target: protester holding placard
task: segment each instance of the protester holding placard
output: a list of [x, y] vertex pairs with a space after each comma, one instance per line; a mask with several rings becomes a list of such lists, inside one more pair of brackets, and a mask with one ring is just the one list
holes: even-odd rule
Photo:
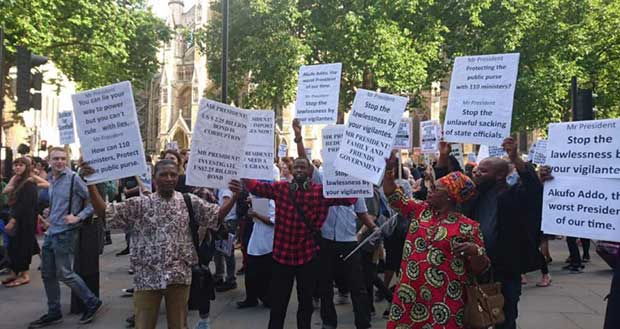
[[[286, 312], [294, 280], [297, 281], [299, 308], [297, 314], [297, 324], [299, 329], [309, 329], [311, 325], [311, 317], [313, 310], [312, 298], [318, 273], [318, 263], [317, 254], [319, 250], [320, 230], [325, 220], [329, 207], [336, 205], [352, 205], [356, 199], [327, 199], [323, 197], [322, 185], [313, 183], [310, 179], [312, 165], [307, 158], [299, 158], [294, 161], [293, 172], [294, 180], [290, 183], [283, 181], [272, 183], [265, 183], [254, 180], [243, 180], [249, 192], [257, 196], [274, 200], [276, 204], [276, 214], [273, 253], [274, 264], [271, 291], [272, 295], [270, 319], [269, 324], [270, 329], [283, 329]], [[296, 134], [296, 141], [300, 141], [301, 137]]]
[[[542, 193], [542, 186], [535, 170], [531, 165], [524, 162], [519, 155], [515, 142], [511, 137], [504, 140], [503, 146], [520, 177], [519, 183], [511, 187], [507, 183], [506, 178], [509, 173], [509, 162], [500, 158], [492, 157], [482, 160], [474, 173], [474, 180], [478, 187], [479, 192], [476, 198], [464, 204], [465, 214], [480, 223], [480, 229], [484, 237], [487, 252], [491, 260], [492, 270], [494, 280], [502, 283], [502, 291], [505, 300], [504, 313], [507, 321], [495, 327], [501, 329], [515, 329], [518, 312], [517, 306], [521, 293], [521, 274], [539, 269], [541, 260], [534, 228], [540, 227], [540, 220]], [[448, 152], [445, 147], [437, 163], [445, 163]]]
[[383, 184], [383, 189], [392, 208], [401, 213], [410, 223], [402, 256], [400, 281], [395, 290], [389, 316], [387, 329], [395, 329], [403, 327], [454, 328], [465, 329], [464, 317], [466, 284], [468, 277], [478, 275], [488, 267], [489, 260], [485, 253], [485, 249], [479, 224], [459, 213], [456, 207], [473, 198], [476, 192], [475, 184], [461, 172], [453, 172], [435, 181], [430, 181], [431, 191], [426, 202], [413, 200], [405, 196], [395, 181], [396, 158], [393, 154], [388, 163]]
[[[158, 188], [158, 192], [129, 199], [122, 203], [106, 204], [94, 185], [89, 186], [92, 205], [99, 216], [106, 219], [110, 227], [126, 229], [131, 227], [134, 232], [132, 238], [131, 261], [136, 271], [134, 278], [135, 289], [134, 302], [135, 319], [137, 328], [155, 329], [162, 297], [166, 297], [168, 327], [175, 329], [187, 329], [187, 302], [189, 297], [192, 274], [191, 266], [198, 263], [197, 254], [189, 226], [196, 224], [215, 231], [220, 226], [226, 214], [230, 211], [241, 188], [238, 182], [230, 182], [230, 188], [234, 193], [230, 201], [221, 207], [208, 203], [192, 194], [182, 194], [174, 190], [178, 180], [179, 164], [165, 159], [158, 162], [155, 168], [155, 178]], [[85, 164], [82, 168], [83, 174], [88, 177], [94, 170]]]

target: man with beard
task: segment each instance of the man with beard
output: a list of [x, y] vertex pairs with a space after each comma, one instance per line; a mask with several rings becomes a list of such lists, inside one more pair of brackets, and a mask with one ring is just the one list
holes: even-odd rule
[[[505, 299], [504, 313], [506, 319], [504, 323], [496, 326], [497, 329], [515, 329], [518, 312], [517, 306], [521, 293], [521, 285], [520, 274], [540, 269], [539, 254], [533, 227], [540, 227], [540, 215], [542, 211], [542, 200], [543, 188], [534, 168], [522, 160], [518, 153], [517, 147], [513, 138], [506, 138], [502, 145], [520, 178], [517, 184], [510, 187], [506, 180], [510, 166], [509, 162], [502, 159], [493, 157], [482, 160], [474, 172], [474, 180], [479, 191], [478, 196], [465, 205], [463, 213], [480, 223], [480, 228], [483, 234], [486, 250], [491, 260], [493, 280], [502, 284], [502, 293]], [[449, 144], [442, 143], [438, 162], [436, 168], [438, 178], [447, 169], [447, 160], [450, 150]]]
[[[175, 191], [179, 177], [179, 165], [172, 160], [164, 159], [156, 163], [154, 177], [158, 188], [156, 193], [135, 197], [120, 203], [106, 204], [94, 184], [88, 187], [93, 207], [100, 218], [105, 218], [111, 228], [132, 229], [130, 257], [135, 270], [134, 283], [135, 289], [134, 298], [135, 328], [155, 329], [162, 297], [166, 299], [166, 311], [168, 328], [179, 329], [187, 328], [188, 303], [193, 265], [198, 263], [197, 253], [193, 242], [190, 213], [198, 226], [203, 226], [211, 230], [217, 230], [226, 215], [232, 207], [240, 191], [239, 181], [230, 182], [229, 187], [233, 194], [229, 201], [221, 206], [209, 203], [192, 194], [185, 194]], [[85, 163], [81, 170], [87, 178], [95, 171]]]
[[[323, 197], [322, 185], [313, 183], [309, 177], [312, 172], [312, 166], [307, 158], [298, 158], [294, 161], [293, 170], [293, 182], [284, 181], [269, 183], [264, 183], [253, 180], [243, 180], [249, 192], [257, 196], [274, 200], [276, 205], [276, 213], [273, 249], [273, 267], [271, 285], [271, 307], [269, 329], [279, 329], [283, 328], [286, 313], [294, 280], [296, 280], [299, 308], [297, 312], [297, 329], [309, 329], [311, 325], [311, 318], [313, 310], [312, 296], [316, 287], [318, 272], [318, 256], [321, 227], [325, 221], [330, 206], [339, 205], [353, 205], [357, 199], [327, 199]], [[295, 129], [295, 141], [299, 143], [301, 139], [301, 129]]]

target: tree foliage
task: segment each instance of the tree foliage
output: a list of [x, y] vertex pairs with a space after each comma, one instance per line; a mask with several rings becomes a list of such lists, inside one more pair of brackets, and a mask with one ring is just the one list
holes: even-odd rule
[[[455, 56], [513, 52], [519, 52], [521, 56], [513, 116], [513, 130], [531, 130], [570, 117], [570, 78], [577, 75], [581, 88], [591, 88], [596, 95], [597, 118], [620, 116], [620, 1], [610, 0], [299, 0], [230, 0], [230, 38], [229, 91], [235, 101], [251, 106], [278, 107], [294, 99], [298, 66], [304, 64], [343, 62], [341, 109], [348, 109], [357, 87], [407, 95], [418, 101], [412, 106], [420, 106], [421, 91], [429, 88], [431, 82], [449, 78], [451, 66]], [[207, 28], [197, 35], [198, 46], [207, 54], [211, 76], [218, 86], [221, 80], [221, 22], [220, 3], [216, 2], [212, 9], [216, 13]]]
[[128, 79], [138, 89], [143, 89], [158, 68], [156, 52], [160, 41], [167, 40], [170, 36], [170, 32], [163, 21], [153, 15], [142, 0], [2, 0], [0, 4], [0, 26], [4, 27], [8, 54], [8, 65], [13, 65], [16, 45], [23, 45], [35, 53], [49, 57], [69, 78], [75, 81], [83, 88], [91, 88]]

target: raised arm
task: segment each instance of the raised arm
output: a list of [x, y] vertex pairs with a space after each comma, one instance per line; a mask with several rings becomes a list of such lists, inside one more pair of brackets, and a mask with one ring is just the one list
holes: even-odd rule
[[403, 215], [403, 217], [410, 219], [414, 217], [415, 212], [422, 209], [422, 203], [406, 196], [402, 188], [398, 187], [395, 181], [395, 170], [398, 166], [398, 161], [394, 150], [390, 157], [386, 162], [386, 169], [383, 181], [383, 189], [385, 194], [388, 199], [391, 208]]
[[273, 200], [276, 198], [275, 187], [277, 183], [273, 182], [274, 183], [259, 182], [258, 180], [246, 179], [242, 179], [242, 182], [246, 189], [252, 194], [256, 195], [256, 196]]
[[294, 141], [296, 144], [299, 158], [307, 158], [303, 141], [301, 124], [300, 123], [298, 119], [294, 119], [292, 123], [292, 127], [294, 132]]

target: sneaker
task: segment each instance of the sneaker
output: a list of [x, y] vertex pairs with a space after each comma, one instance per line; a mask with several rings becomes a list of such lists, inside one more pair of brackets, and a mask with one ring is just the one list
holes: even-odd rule
[[134, 293], [134, 288], [125, 288], [123, 289], [122, 290], [123, 293], [122, 297], [132, 297]]
[[215, 290], [218, 292], [223, 292], [235, 289], [237, 288], [237, 284], [236, 281], [231, 281], [233, 282], [224, 282], [224, 283], [220, 285], [215, 287]]
[[63, 322], [62, 321], [62, 315], [51, 316], [47, 314], [45, 314], [38, 319], [30, 323], [28, 327], [29, 329], [34, 328], [40, 328]]
[[101, 310], [103, 306], [103, 301], [99, 300], [96, 305], [92, 308], [86, 311], [80, 319], [79, 322], [80, 324], [84, 324], [92, 322]]
[[126, 248], [116, 254], [117, 257], [120, 256], [128, 255], [129, 254], [129, 250], [130, 249]]
[[588, 255], [584, 255], [582, 259], [583, 264], [584, 263], [588, 263], [590, 260], [590, 256]]
[[128, 328], [132, 328], [135, 327], [135, 314], [132, 314], [132, 315], [128, 317], [125, 321], [126, 321], [127, 325]]
[[245, 301], [241, 301], [237, 302], [237, 307], [238, 309], [242, 309], [254, 307], [258, 306], [258, 301], [253, 301], [243, 300]]
[[348, 304], [349, 302], [349, 298], [348, 294], [344, 294], [338, 293], [335, 297], [334, 305], [341, 305]]
[[208, 319], [201, 319], [195, 324], [197, 325], [193, 328], [196, 329], [209, 329], [210, 327]]

